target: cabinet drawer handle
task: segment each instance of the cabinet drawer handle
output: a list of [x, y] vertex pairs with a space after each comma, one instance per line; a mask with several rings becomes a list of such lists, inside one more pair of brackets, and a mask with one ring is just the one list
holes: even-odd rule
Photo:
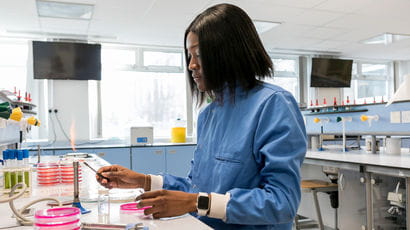
[[155, 150], [154, 153], [157, 154], [162, 154], [162, 150]]
[[169, 150], [168, 153], [174, 154], [178, 151], [175, 150]]
[[105, 155], [105, 153], [104, 152], [100, 152], [96, 154], [100, 157], [104, 157]]

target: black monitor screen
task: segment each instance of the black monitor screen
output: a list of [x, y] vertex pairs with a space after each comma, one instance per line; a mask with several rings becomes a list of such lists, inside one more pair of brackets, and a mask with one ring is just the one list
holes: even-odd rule
[[353, 60], [336, 59], [322, 58], [312, 58], [311, 84], [311, 87], [350, 87]]
[[33, 65], [34, 79], [53, 79], [76, 80], [101, 80], [101, 44], [72, 43], [68, 42], [53, 42], [33, 41]]

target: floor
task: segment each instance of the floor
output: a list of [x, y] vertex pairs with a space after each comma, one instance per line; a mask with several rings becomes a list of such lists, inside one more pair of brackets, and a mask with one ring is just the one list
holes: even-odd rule
[[[303, 230], [307, 229], [308, 230], [319, 230], [319, 228], [317, 222], [313, 220], [303, 217], [299, 217], [300, 219], [299, 221], [300, 225], [300, 229]], [[325, 226], [325, 230], [333, 230], [335, 229]], [[296, 228], [294, 224], [292, 230], [296, 230]]]

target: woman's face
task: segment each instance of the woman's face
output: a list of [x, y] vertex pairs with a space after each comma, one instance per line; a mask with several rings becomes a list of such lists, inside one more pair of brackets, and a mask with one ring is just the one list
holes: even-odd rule
[[198, 37], [195, 33], [189, 32], [187, 36], [186, 43], [187, 51], [190, 62], [189, 61], [188, 68], [191, 72], [192, 70], [192, 75], [193, 79], [195, 82], [199, 91], [201, 92], [205, 92], [206, 88], [203, 73], [202, 75], [201, 62], [199, 50], [199, 46]]

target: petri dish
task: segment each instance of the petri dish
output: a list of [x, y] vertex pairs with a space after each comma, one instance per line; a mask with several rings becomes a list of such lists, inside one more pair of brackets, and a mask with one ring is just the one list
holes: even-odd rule
[[137, 208], [137, 202], [131, 202], [133, 203], [128, 203], [120, 205], [120, 211], [124, 213], [143, 213], [145, 209], [151, 208], [151, 206], [141, 207], [143, 208]]
[[36, 230], [79, 230], [81, 226], [80, 220], [78, 218], [77, 220], [69, 222], [63, 223], [49, 224], [45, 224], [35, 223], [34, 226]]
[[57, 208], [45, 209], [41, 210], [37, 210], [35, 213], [35, 224], [38, 225], [48, 225], [45, 227], [52, 225], [68, 223], [72, 223], [76, 221], [78, 222], [81, 214], [80, 209], [75, 207], [59, 207]]

